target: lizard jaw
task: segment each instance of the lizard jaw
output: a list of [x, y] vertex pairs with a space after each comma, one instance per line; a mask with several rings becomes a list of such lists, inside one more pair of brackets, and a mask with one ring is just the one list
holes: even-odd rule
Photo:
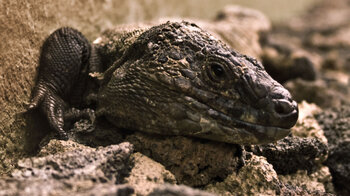
[[272, 142], [276, 141], [285, 137], [290, 133], [290, 129], [273, 126], [262, 125], [245, 121], [231, 117], [224, 113], [216, 110], [190, 97], [186, 97], [187, 100], [191, 102], [191, 105], [196, 107], [195, 111], [199, 109], [203, 111], [202, 113], [193, 112], [186, 115], [189, 116], [192, 123], [197, 123], [201, 128], [194, 132], [191, 132], [190, 135], [191, 135], [212, 140], [224, 141], [228, 143], [245, 144], [260, 144]]

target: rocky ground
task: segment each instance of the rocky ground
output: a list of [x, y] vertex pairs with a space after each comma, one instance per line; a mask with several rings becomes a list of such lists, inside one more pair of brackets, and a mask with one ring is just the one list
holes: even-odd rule
[[[89, 122], [83, 120], [75, 123], [69, 132], [70, 141], [54, 140], [49, 132], [45, 137], [34, 131], [48, 128], [37, 128], [37, 122], [42, 118], [36, 114], [27, 114], [25, 125], [35, 132], [27, 139], [32, 141], [38, 150], [29, 157], [20, 159], [15, 165], [15, 169], [10, 169], [0, 179], [0, 195], [165, 195], [334, 195], [350, 195], [350, 98], [350, 16], [350, 2], [345, 0], [324, 1], [311, 9], [306, 14], [287, 23], [270, 26], [270, 22], [258, 12], [235, 7], [230, 7], [221, 12], [216, 19], [209, 22], [198, 22], [232, 46], [261, 59], [267, 70], [275, 79], [284, 84], [298, 101], [300, 113], [298, 123], [292, 130], [292, 134], [276, 143], [260, 145], [241, 146], [179, 136], [167, 137], [117, 129], [101, 118], [95, 131], [89, 132]], [[247, 25], [235, 19], [243, 13], [253, 18], [249, 23], [258, 21], [258, 25]], [[235, 39], [234, 36], [243, 36], [246, 32], [251, 32], [250, 39]], [[238, 26], [240, 31], [233, 33]], [[7, 140], [1, 140], [3, 146]], [[38, 145], [35, 141], [42, 141]]]

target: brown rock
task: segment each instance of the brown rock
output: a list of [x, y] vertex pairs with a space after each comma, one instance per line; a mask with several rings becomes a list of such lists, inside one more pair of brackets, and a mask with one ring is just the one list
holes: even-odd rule
[[216, 194], [211, 193], [203, 191], [182, 185], [176, 186], [178, 185], [172, 185], [166, 184], [156, 188], [153, 192], [148, 195], [151, 196], [216, 196]]
[[322, 111], [318, 106], [314, 104], [310, 104], [305, 101], [302, 101], [302, 102], [298, 104], [299, 112], [299, 116], [298, 120], [296, 124], [292, 129], [292, 133], [294, 136], [303, 137], [307, 137], [316, 138], [326, 144], [328, 143], [327, 139], [324, 134], [324, 132], [319, 125], [315, 117], [315, 115], [321, 113]]
[[273, 169], [273, 166], [267, 162], [265, 157], [253, 155], [239, 171], [238, 173], [233, 173], [227, 177], [224, 181], [206, 186], [205, 190], [216, 193], [222, 195], [257, 195], [263, 193], [267, 195], [276, 195], [277, 191], [279, 188], [279, 181], [278, 177], [276, 173]]
[[193, 186], [202, 186], [219, 179], [224, 179], [238, 168], [239, 162], [239, 158], [236, 154], [238, 150], [235, 145], [227, 144], [204, 140], [195, 139], [178, 136], [166, 136], [150, 135], [143, 133], [136, 133], [127, 137], [126, 140], [134, 145], [135, 149], [165, 166], [165, 168], [172, 172], [176, 178], [178, 183]]
[[278, 175], [278, 179], [279, 178], [281, 182], [295, 186], [300, 187], [306, 188], [307, 190], [314, 191], [331, 193], [335, 193], [334, 188], [332, 182], [332, 177], [328, 167], [324, 166], [318, 170], [312, 173], [308, 173], [308, 172], [304, 170], [300, 170], [293, 174], [287, 175]]
[[[304, 176], [303, 178], [297, 177], [295, 181], [285, 179], [291, 179], [285, 176], [282, 182], [279, 177], [274, 170], [272, 165], [267, 162], [265, 157], [253, 155], [246, 161], [246, 163], [237, 173], [233, 173], [227, 177], [224, 181], [208, 185], [205, 188], [206, 191], [212, 192], [221, 195], [229, 196], [238, 195], [332, 195], [325, 192], [321, 183], [317, 182], [317, 180], [324, 180], [330, 183], [329, 173], [325, 172], [325, 175], [321, 174], [313, 178], [311, 182], [309, 178]], [[310, 186], [306, 188], [305, 184], [310, 184]], [[284, 183], [284, 181], [289, 183]], [[299, 184], [295, 182], [300, 182]]]
[[170, 183], [171, 184], [175, 184], [176, 182], [175, 176], [167, 170], [160, 164], [154, 161], [146, 156], [139, 153], [135, 153], [131, 156], [134, 160], [134, 166], [131, 171], [129, 176], [125, 180], [125, 182], [133, 187], [135, 191], [135, 194], [142, 195], [148, 195], [154, 188], [159, 187], [160, 184]]

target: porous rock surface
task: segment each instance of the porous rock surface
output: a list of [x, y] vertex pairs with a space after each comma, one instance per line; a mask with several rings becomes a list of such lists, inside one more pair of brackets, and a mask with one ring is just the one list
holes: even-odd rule
[[178, 185], [180, 186], [166, 184], [156, 188], [153, 192], [148, 195], [151, 196], [216, 196], [216, 194], [203, 191], [196, 189], [191, 188], [184, 185]]
[[133, 144], [136, 150], [150, 157], [164, 166], [175, 175], [178, 183], [193, 186], [204, 186], [215, 180], [224, 179], [239, 167], [239, 159], [237, 147], [238, 146], [229, 144], [178, 136], [170, 136], [170, 137], [155, 135], [151, 135], [140, 132], [127, 136], [126, 140]]
[[134, 162], [134, 166], [131, 171], [129, 176], [125, 179], [125, 183], [133, 187], [135, 191], [135, 194], [140, 195], [147, 195], [151, 192], [156, 188], [166, 183], [172, 184], [176, 184], [176, 178], [172, 173], [165, 169], [163, 165], [154, 161], [141, 153], [137, 152], [132, 155]]
[[273, 166], [266, 161], [266, 158], [259, 156], [254, 155], [249, 159], [247, 160], [245, 165], [236, 173], [235, 171], [227, 177], [224, 181], [209, 185], [206, 188], [206, 190], [217, 193], [221, 195], [232, 195], [236, 194], [238, 195], [263, 193], [269, 195], [274, 195], [279, 188], [279, 181], [277, 175], [277, 173], [273, 170]]
[[[15, 187], [40, 187], [45, 179], [49, 179], [51, 170], [57, 173], [53, 165], [58, 166], [62, 161], [57, 157], [70, 157], [63, 160], [74, 165], [77, 161], [82, 168], [71, 168], [73, 171], [57, 175], [52, 175], [52, 185], [47, 187], [48, 192], [36, 192], [42, 195], [52, 194], [54, 189], [60, 193], [80, 194], [89, 193], [99, 195], [103, 193], [110, 194], [119, 192], [124, 194], [134, 192], [139, 195], [151, 194], [156, 195], [196, 195], [209, 194], [183, 186], [162, 185], [166, 183], [177, 183], [205, 187], [206, 191], [218, 194], [233, 195], [238, 192], [238, 195], [263, 193], [283, 195], [287, 194], [308, 195], [312, 194], [325, 195], [330, 190], [321, 185], [330, 182], [325, 179], [326, 174], [320, 174], [311, 179], [304, 175], [291, 174], [293, 177], [279, 176], [265, 157], [248, 154], [243, 168], [239, 160], [240, 152], [238, 147], [234, 145], [178, 136], [174, 137], [158, 136], [135, 132], [122, 136], [135, 145], [136, 150], [143, 153], [135, 153], [130, 156], [131, 150], [128, 154], [130, 166], [125, 165], [128, 176], [118, 183], [127, 183], [123, 185], [116, 185], [117, 178], [109, 178], [95, 166], [92, 173], [84, 173], [77, 180], [74, 176], [81, 171], [85, 171], [91, 166], [80, 160], [86, 157], [102, 156], [102, 160], [95, 160], [92, 164], [105, 160], [104, 156], [110, 157], [111, 155], [101, 152], [114, 146], [127, 145], [131, 144], [125, 143], [95, 149], [70, 141], [51, 140], [48, 144], [43, 146], [37, 157], [31, 160], [41, 160], [40, 164], [26, 159], [20, 162], [21, 169], [17, 170], [12, 174], [12, 178], [3, 179], [2, 184], [8, 188], [4, 189], [6, 194], [16, 190]], [[277, 146], [274, 150], [277, 155], [292, 153], [297, 153], [292, 145], [287, 142], [288, 145]], [[280, 155], [281, 164], [288, 164], [291, 160]], [[308, 142], [307, 145], [295, 145], [300, 150], [307, 149], [311, 146]], [[108, 162], [112, 164], [111, 168], [121, 164], [114, 161]], [[114, 176], [116, 170], [109, 170], [109, 176]], [[45, 173], [45, 167], [54, 168]], [[78, 151], [77, 158], [70, 155]], [[65, 179], [72, 174], [74, 180]], [[102, 133], [106, 129], [99, 129]], [[311, 165], [316, 163], [311, 160]], [[33, 189], [33, 193], [39, 190]], [[304, 140], [299, 138], [299, 142]], [[54, 163], [50, 162], [53, 158]], [[108, 129], [107, 133], [112, 131]], [[55, 176], [59, 177], [57, 181]], [[119, 131], [114, 128], [115, 132]], [[301, 162], [306, 161], [304, 158]], [[98, 180], [91, 180], [93, 178]]]
[[329, 167], [332, 174], [335, 187], [340, 195], [350, 195], [350, 190], [349, 186], [350, 182], [350, 105], [346, 105], [339, 108], [333, 108], [325, 111], [317, 116], [317, 119], [323, 129], [328, 140], [329, 146], [329, 156], [325, 164]]
[[[132, 186], [122, 185], [116, 185], [123, 182], [125, 177], [129, 175], [133, 163], [130, 156], [133, 151], [132, 145], [126, 142], [118, 145], [113, 145], [106, 147], [96, 149], [87, 147], [68, 141], [58, 141], [53, 140], [43, 151], [41, 155], [46, 156], [27, 158], [18, 162], [18, 169], [15, 170], [7, 177], [0, 179], [0, 195], [48, 195], [53, 194], [57, 195], [74, 194], [90, 194], [101, 195], [104, 193], [120, 195], [129, 195], [134, 192]], [[63, 151], [55, 153], [53, 148], [60, 147]]]
[[322, 109], [315, 104], [309, 103], [305, 101], [302, 101], [302, 102], [298, 104], [299, 112], [299, 117], [297, 122], [295, 126], [291, 128], [292, 134], [292, 135], [304, 138], [315, 138], [321, 141], [326, 144], [328, 144], [328, 141], [324, 134], [323, 130], [320, 126], [315, 116], [316, 115], [322, 112]]
[[327, 157], [328, 153], [328, 148], [326, 144], [319, 140], [315, 138], [303, 138], [292, 136], [288, 136], [280, 140], [275, 143], [260, 145], [249, 146], [247, 149], [257, 155], [266, 157], [268, 162], [272, 164], [275, 171], [279, 174], [288, 174], [297, 172], [299, 170], [315, 171], [319, 166], [319, 164], [325, 161]]
[[289, 184], [298, 187], [303, 187], [312, 192], [327, 193], [334, 193], [334, 187], [332, 181], [332, 177], [330, 173], [329, 168], [326, 166], [321, 166], [319, 169], [313, 172], [309, 172], [305, 170], [299, 170], [296, 172], [291, 174], [285, 175], [278, 175], [278, 177], [282, 183], [287, 184]]
[[236, 173], [233, 173], [230, 175], [222, 182], [211, 184], [205, 187], [205, 190], [216, 193], [220, 195], [232, 196], [235, 195], [302, 195], [333, 195], [327, 193], [321, 190], [324, 190], [322, 186], [318, 184], [316, 185], [321, 186], [321, 189], [314, 188], [315, 186], [310, 187], [315, 189], [310, 190], [304, 186], [297, 186], [285, 183], [280, 180], [277, 174], [274, 170], [272, 165], [267, 162], [265, 157], [253, 155], [249, 155], [245, 165]]
[[0, 179], [0, 195], [105, 195], [110, 195], [125, 196], [134, 194], [139, 195], [175, 195], [193, 196], [206, 195], [210, 196], [215, 194], [209, 193], [191, 188], [183, 185], [179, 186], [171, 185], [177, 183], [174, 175], [168, 171], [160, 164], [140, 153], [136, 153], [132, 154], [133, 148], [131, 144], [127, 142], [122, 143], [118, 145], [110, 145], [106, 147], [93, 148], [71, 141], [53, 140], [43, 146], [37, 157], [28, 158], [19, 161], [18, 168], [9, 175]]

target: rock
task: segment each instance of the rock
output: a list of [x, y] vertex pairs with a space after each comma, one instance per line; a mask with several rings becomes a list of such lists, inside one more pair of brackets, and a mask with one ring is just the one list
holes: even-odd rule
[[[49, 180], [42, 179], [22, 180], [18, 180], [11, 178], [1, 178], [0, 183], [1, 190], [0, 191], [0, 195], [21, 195], [26, 196], [35, 195], [39, 196], [58, 195], [76, 195], [80, 196], [89, 195], [127, 196], [132, 195], [134, 191], [133, 188], [127, 185], [116, 185], [112, 183], [95, 184], [92, 182], [81, 182], [83, 181], [76, 182], [72, 182], [66, 181], [67, 184], [63, 183], [54, 183]], [[73, 188], [69, 186], [74, 183], [76, 184]]]
[[[88, 148], [73, 148], [72, 151], [67, 151], [43, 157], [36, 157], [24, 159], [18, 162], [19, 169], [12, 172], [11, 176], [18, 178], [44, 178], [51, 179], [49, 178], [64, 179], [75, 179], [84, 178], [92, 181], [105, 182], [112, 181], [110, 182], [119, 183], [123, 181], [124, 177], [128, 175], [131, 165], [129, 158], [133, 150], [132, 146], [128, 143], [122, 143], [118, 145], [113, 145], [103, 148], [95, 149], [87, 147]], [[62, 141], [62, 143], [67, 143], [70, 145], [71, 142]]]
[[337, 148], [332, 151], [331, 152], [327, 161], [325, 164], [329, 167], [333, 178], [333, 182], [337, 192], [340, 195], [349, 195], [350, 193], [349, 182], [350, 184], [350, 141], [345, 141], [347, 142], [341, 142], [337, 147]]
[[198, 190], [182, 185], [172, 185], [166, 184], [156, 188], [153, 192], [148, 195], [149, 196], [215, 196], [215, 194], [209, 193], [204, 191]]
[[41, 144], [43, 145], [38, 154], [39, 157], [42, 157], [50, 155], [54, 155], [60, 153], [64, 153], [68, 152], [68, 153], [72, 151], [82, 149], [93, 150], [93, 148], [91, 148], [82, 144], [77, 143], [73, 141], [68, 140], [68, 141], [59, 140], [55, 139], [51, 139], [47, 144]]
[[273, 166], [267, 162], [266, 158], [260, 156], [252, 155], [246, 162], [244, 166], [236, 173], [235, 171], [231, 174], [222, 182], [211, 184], [205, 187], [205, 190], [216, 193], [220, 195], [256, 195], [260, 193], [263, 193], [267, 195], [275, 195], [279, 189], [279, 182], [277, 174], [273, 169]]
[[239, 152], [237, 146], [229, 144], [210, 141], [192, 138], [188, 138], [179, 136], [167, 136], [151, 135], [139, 132], [132, 135], [127, 136], [126, 140], [133, 144], [136, 150], [160, 163], [175, 175], [178, 183], [193, 186], [201, 186], [206, 185], [213, 181], [224, 179], [239, 167]]
[[329, 170], [327, 166], [322, 166], [322, 167], [314, 172], [311, 173], [305, 170], [299, 170], [295, 173], [287, 175], [278, 175], [278, 177], [282, 183], [292, 185], [296, 187], [302, 187], [313, 192], [328, 193], [334, 193], [334, 188], [332, 182], [332, 177]]
[[[91, 194], [95, 193], [98, 195], [105, 193], [108, 195], [114, 194], [129, 195], [134, 191], [132, 187], [125, 185], [115, 185], [122, 183], [127, 175], [128, 176], [132, 166], [132, 160], [129, 158], [133, 150], [132, 145], [126, 142], [118, 145], [112, 145], [107, 147], [95, 149], [76, 144], [70, 141], [64, 141], [52, 140], [41, 152], [42, 157], [34, 157], [21, 160], [18, 164], [19, 169], [14, 170], [9, 177], [0, 179], [0, 195], [49, 195], [80, 194], [82, 195], [87, 193]], [[53, 150], [56, 146], [59, 149]]]
[[339, 144], [343, 142], [348, 141], [350, 140], [350, 105], [344, 105], [340, 107], [336, 107], [329, 109], [323, 111], [323, 112], [316, 115], [316, 118], [324, 132], [328, 140], [330, 150], [336, 149], [338, 145]]
[[160, 164], [154, 161], [146, 156], [139, 153], [135, 153], [131, 156], [134, 160], [134, 166], [131, 171], [129, 176], [125, 179], [125, 183], [133, 187], [135, 191], [135, 194], [140, 195], [148, 195], [155, 188], [162, 184], [168, 183], [175, 184], [176, 182], [175, 176], [167, 170]]
[[[229, 196], [238, 195], [304, 195], [333, 195], [323, 191], [321, 184], [316, 184], [322, 188], [320, 188], [313, 186], [308, 187], [304, 186], [297, 186], [289, 184], [292, 181], [283, 180], [289, 183], [287, 184], [280, 180], [272, 165], [268, 163], [265, 157], [253, 155], [251, 156], [246, 162], [246, 163], [237, 173], [233, 173], [227, 177], [224, 181], [208, 185], [205, 188], [205, 190], [221, 195]], [[306, 177], [299, 179], [303, 183]], [[293, 184], [302, 185], [295, 183]], [[312, 188], [310, 190], [307, 188]]]
[[288, 174], [297, 172], [297, 170], [306, 170], [310, 172], [316, 170], [319, 166], [319, 164], [325, 161], [327, 157], [328, 153], [328, 149], [326, 144], [319, 140], [314, 138], [301, 138], [293, 136], [288, 136], [272, 144], [258, 145], [254, 145], [246, 147], [247, 150], [252, 152], [257, 155], [266, 157], [268, 162], [272, 164], [275, 171], [279, 174]]
[[298, 104], [299, 112], [299, 116], [298, 120], [296, 124], [292, 129], [292, 133], [294, 136], [303, 137], [315, 138], [321, 141], [327, 145], [328, 141], [324, 134], [324, 132], [319, 125], [317, 119], [316, 121], [315, 115], [321, 113], [322, 111], [318, 106], [314, 104], [310, 104], [305, 101], [302, 101], [302, 102]]
[[339, 108], [335, 107], [325, 111], [316, 116], [318, 121], [323, 129], [328, 140], [329, 146], [329, 156], [325, 164], [330, 168], [331, 173], [333, 177], [333, 182], [335, 186], [337, 192], [341, 195], [350, 195], [350, 190], [349, 186], [350, 182], [350, 105], [345, 105]]

